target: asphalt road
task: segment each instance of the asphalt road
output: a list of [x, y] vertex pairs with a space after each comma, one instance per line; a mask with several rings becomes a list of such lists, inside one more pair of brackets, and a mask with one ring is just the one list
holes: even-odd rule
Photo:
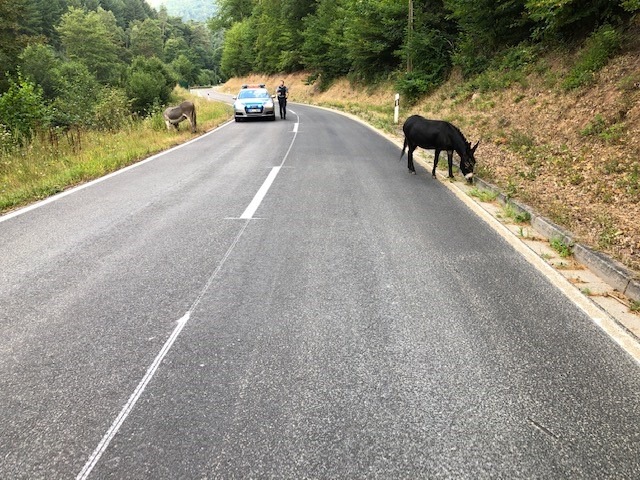
[[121, 478], [133, 479], [298, 478], [637, 478], [640, 471], [640, 368], [581, 311], [427, 171], [411, 177], [397, 147], [365, 127], [338, 114], [291, 104], [287, 121], [231, 123], [188, 144], [35, 208], [0, 220], [0, 479]]

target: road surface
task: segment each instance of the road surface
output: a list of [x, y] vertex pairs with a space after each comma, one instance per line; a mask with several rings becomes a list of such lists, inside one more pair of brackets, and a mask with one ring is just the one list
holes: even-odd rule
[[230, 123], [187, 144], [31, 209], [0, 218], [0, 478], [197, 478], [637, 478], [640, 471], [640, 367], [557, 289], [426, 170], [410, 176], [396, 146], [364, 126], [335, 113], [292, 104], [287, 121]]

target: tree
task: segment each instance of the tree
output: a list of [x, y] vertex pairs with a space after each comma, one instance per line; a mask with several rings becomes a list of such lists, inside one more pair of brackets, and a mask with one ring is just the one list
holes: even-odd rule
[[134, 21], [141, 21], [154, 16], [155, 12], [154, 11], [145, 0], [123, 0], [124, 4], [123, 13], [123, 20], [126, 26], [130, 26]]
[[407, 4], [393, 0], [363, 0], [356, 2], [352, 2], [347, 10], [347, 22], [345, 26], [345, 45], [348, 57], [354, 73], [359, 77], [366, 80], [371, 80], [394, 71], [398, 67], [400, 51], [403, 43], [407, 16]]
[[236, 23], [226, 32], [221, 61], [221, 71], [226, 76], [242, 76], [251, 72], [253, 67], [253, 62], [256, 56], [253, 49], [255, 34], [251, 18], [246, 20]]
[[[398, 80], [397, 87], [404, 98], [410, 101], [416, 100], [432, 90], [443, 82], [451, 67], [451, 58], [456, 32], [455, 24], [447, 18], [447, 13], [441, 0], [423, 0], [414, 2], [412, 33], [407, 33], [402, 52], [403, 66], [407, 64], [407, 73], [400, 76]], [[410, 72], [408, 65], [412, 67]]]
[[583, 37], [605, 23], [625, 15], [624, 9], [626, 6], [628, 11], [634, 11], [629, 6], [634, 7], [631, 1], [593, 0], [586, 1], [574, 0], [526, 0], [526, 10], [529, 16], [536, 24], [535, 37], [540, 38], [557, 36], [561, 38]]
[[68, 61], [60, 64], [55, 75], [59, 80], [56, 97], [52, 105], [53, 109], [52, 121], [53, 125], [68, 129], [72, 127], [78, 129], [91, 126], [94, 112], [94, 108], [101, 91], [101, 86], [85, 64], [77, 61]]
[[154, 56], [159, 58], [163, 58], [163, 40], [162, 31], [157, 20], [147, 18], [143, 21], [134, 23], [131, 29], [130, 40], [130, 51], [133, 56], [143, 56], [149, 58]]
[[184, 38], [180, 37], [172, 37], [165, 42], [163, 50], [163, 57], [165, 61], [170, 63], [180, 55], [185, 54], [189, 51], [189, 46]]
[[131, 101], [133, 110], [138, 113], [143, 114], [149, 114], [153, 109], [154, 105], [163, 105], [168, 103], [176, 81], [174, 77], [163, 63], [155, 57], [150, 58], [140, 57], [136, 57], [127, 71], [126, 90], [128, 96]]
[[344, 34], [347, 22], [345, 10], [342, 0], [323, 0], [318, 6], [315, 14], [307, 16], [304, 21], [304, 29], [302, 33], [303, 38], [301, 51], [304, 67], [308, 69], [318, 71], [328, 80], [349, 73], [350, 63], [347, 57]]
[[218, 6], [219, 8], [216, 14], [210, 21], [210, 26], [211, 30], [215, 31], [219, 29], [226, 29], [230, 28], [235, 24], [243, 21], [249, 18], [253, 12], [253, 0], [218, 0]]
[[99, 81], [104, 84], [115, 83], [119, 80], [124, 66], [119, 57], [121, 47], [119, 43], [121, 30], [117, 26], [114, 14], [100, 8], [95, 12], [86, 12], [77, 8], [72, 8], [62, 18], [58, 29], [65, 52], [69, 59], [79, 61], [86, 65]]
[[55, 27], [59, 24], [61, 18], [68, 8], [67, 0], [29, 0], [25, 6], [25, 28], [31, 36], [39, 36], [45, 38], [46, 42], [52, 45], [56, 48], [60, 48], [60, 40]]
[[190, 84], [196, 83], [196, 80], [199, 69], [186, 55], [180, 54], [171, 64], [172, 68], [177, 75], [179, 84], [187, 89]]
[[48, 45], [34, 44], [36, 45], [30, 45], [20, 54], [21, 70], [24, 78], [34, 83], [42, 88], [44, 98], [49, 101], [53, 101], [57, 95], [61, 81], [59, 74], [59, 69], [62, 62], [52, 47]]
[[517, 44], [530, 38], [531, 22], [525, 11], [525, 0], [444, 0], [444, 5], [451, 13], [450, 17], [456, 22], [459, 30], [454, 61], [458, 65], [463, 68], [463, 73], [468, 74], [478, 73], [488, 67], [490, 60], [495, 54], [508, 47]]
[[215, 69], [219, 64], [219, 58], [216, 64], [216, 58], [217, 54], [215, 44], [215, 37], [207, 27], [201, 23], [189, 23], [191, 32], [189, 46], [192, 53], [191, 58], [200, 68], [204, 68]]
[[[17, 66], [18, 56], [26, 41], [22, 33], [22, 25], [24, 21], [23, 13], [25, 12], [26, 0], [0, 0], [0, 64], [3, 68], [3, 72], [14, 73]], [[2, 74], [0, 77], [0, 92], [4, 91], [10, 86]]]

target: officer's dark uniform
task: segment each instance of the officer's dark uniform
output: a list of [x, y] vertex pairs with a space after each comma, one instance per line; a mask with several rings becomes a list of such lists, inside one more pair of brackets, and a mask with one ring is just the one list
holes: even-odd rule
[[277, 89], [277, 94], [280, 112], [281, 119], [286, 119], [286, 109], [288, 90], [285, 85], [280, 85]]

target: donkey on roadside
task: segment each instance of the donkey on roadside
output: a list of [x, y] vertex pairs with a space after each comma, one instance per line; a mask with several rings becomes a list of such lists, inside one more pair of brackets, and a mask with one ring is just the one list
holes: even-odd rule
[[435, 149], [435, 154], [432, 172], [432, 176], [436, 178], [436, 169], [441, 151], [447, 151], [448, 157], [448, 176], [453, 179], [452, 163], [454, 150], [460, 157], [460, 169], [467, 181], [471, 182], [476, 161], [474, 155], [479, 143], [479, 141], [472, 147], [459, 129], [450, 123], [445, 121], [427, 119], [418, 115], [413, 115], [406, 120], [403, 126], [403, 131], [405, 136], [401, 159], [408, 146], [408, 168], [412, 174], [416, 174], [413, 159], [413, 152], [419, 147], [426, 149]]
[[192, 133], [196, 132], [196, 112], [194, 104], [189, 101], [183, 101], [180, 105], [166, 108], [163, 113], [163, 116], [168, 130], [170, 130], [172, 125], [178, 130], [178, 124], [184, 120], [188, 120], [190, 124]]

